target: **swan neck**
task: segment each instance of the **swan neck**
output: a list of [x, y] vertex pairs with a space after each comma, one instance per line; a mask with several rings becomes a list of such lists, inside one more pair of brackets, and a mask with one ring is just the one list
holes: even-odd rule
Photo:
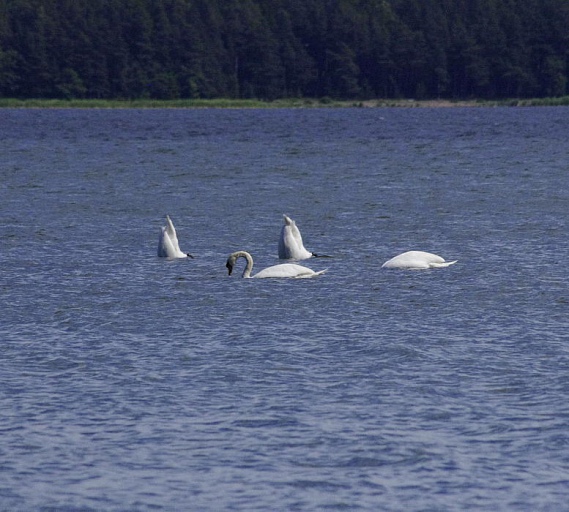
[[247, 263], [242, 275], [243, 278], [250, 278], [253, 267], [253, 260], [252, 255], [245, 251], [239, 251], [237, 255], [237, 258], [241, 257], [245, 259]]

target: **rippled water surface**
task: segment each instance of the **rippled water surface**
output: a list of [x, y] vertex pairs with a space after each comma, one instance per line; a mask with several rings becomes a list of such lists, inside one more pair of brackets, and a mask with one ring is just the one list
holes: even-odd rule
[[[0, 110], [0, 436], [0, 510], [260, 510], [488, 510], [564, 511], [569, 501], [569, 296], [568, 284], [569, 110], [564, 108], [455, 109], [231, 110]], [[333, 257], [309, 259], [302, 264], [329, 272], [314, 280], [245, 280], [225, 272], [227, 254], [241, 248], [253, 254], [256, 270], [277, 263], [277, 243], [284, 212], [298, 221], [307, 249]], [[446, 269], [419, 271], [381, 270], [382, 262], [408, 249], [426, 250], [459, 262]], [[182, 248], [196, 259], [169, 261], [156, 257], [158, 233], [167, 213], [174, 220]]]

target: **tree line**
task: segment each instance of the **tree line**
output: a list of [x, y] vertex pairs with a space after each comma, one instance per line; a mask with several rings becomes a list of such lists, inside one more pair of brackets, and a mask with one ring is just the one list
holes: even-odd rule
[[25, 98], [175, 99], [180, 98], [335, 98], [339, 99], [404, 98], [490, 99], [559, 96], [568, 94], [569, 56], [569, 0], [0, 0], [0, 97]]

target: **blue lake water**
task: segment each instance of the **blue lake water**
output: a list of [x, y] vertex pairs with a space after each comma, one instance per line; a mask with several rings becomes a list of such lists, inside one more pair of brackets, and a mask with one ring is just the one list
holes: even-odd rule
[[[560, 511], [569, 503], [569, 291], [568, 286], [569, 108], [455, 108], [445, 109], [216, 110], [0, 110], [0, 510], [180, 510], [213, 511], [324, 510], [417, 511], [487, 510]], [[240, 267], [228, 278], [224, 262], [231, 251], [251, 251], [257, 270], [275, 263], [283, 212], [298, 221], [307, 249], [333, 257], [308, 259], [302, 264], [328, 273], [312, 280], [244, 280]], [[444, 269], [417, 271], [381, 270], [384, 261], [409, 249], [430, 251], [459, 263]], [[167, 213], [174, 220], [182, 249], [196, 258], [170, 261], [156, 257], [158, 235]]]

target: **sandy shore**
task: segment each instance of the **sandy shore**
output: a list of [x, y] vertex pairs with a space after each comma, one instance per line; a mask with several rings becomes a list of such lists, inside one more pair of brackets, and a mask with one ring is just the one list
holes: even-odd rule
[[435, 100], [421, 100], [405, 99], [403, 100], [371, 100], [362, 102], [362, 106], [367, 107], [404, 107], [413, 108], [417, 107], [430, 108], [440, 108], [463, 107], [470, 107], [493, 106], [492, 102], [468, 101], [455, 101], [439, 99]]

